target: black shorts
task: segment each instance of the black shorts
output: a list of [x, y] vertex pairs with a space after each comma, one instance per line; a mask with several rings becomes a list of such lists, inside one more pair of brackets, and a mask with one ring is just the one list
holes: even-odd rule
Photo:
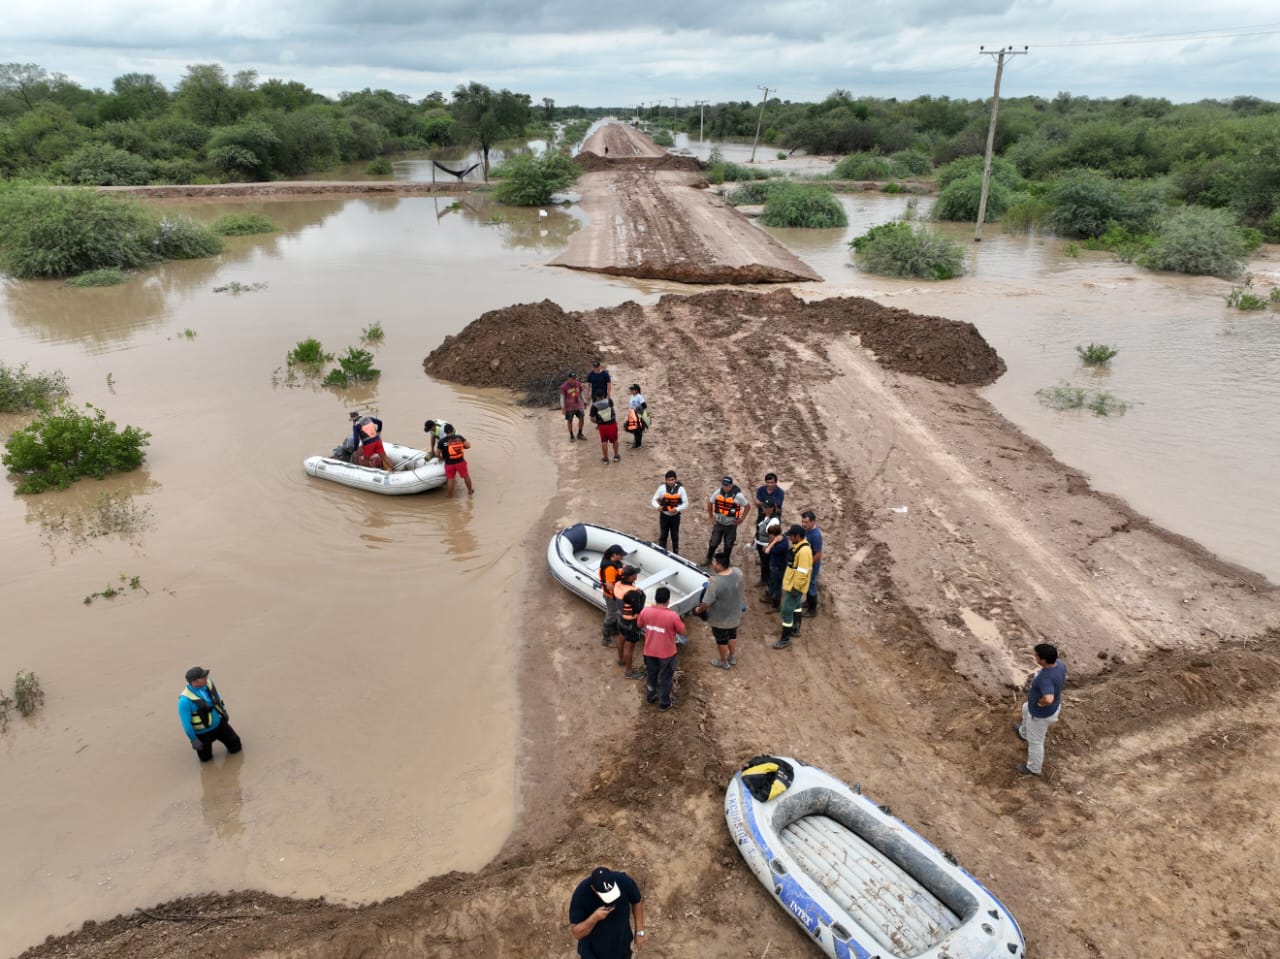
[[584, 420], [584, 410], [574, 410], [572, 411], [564, 411], [564, 417], [566, 421], [570, 421], [575, 418], [580, 420]]
[[726, 628], [716, 627], [711, 627], [712, 633], [717, 645], [726, 645], [732, 641], [736, 641], [738, 631], [737, 627]]

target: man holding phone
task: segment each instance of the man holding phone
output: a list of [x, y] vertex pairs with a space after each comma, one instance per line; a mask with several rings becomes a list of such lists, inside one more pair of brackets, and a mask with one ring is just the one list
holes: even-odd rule
[[[643, 904], [638, 886], [627, 874], [601, 866], [597, 868], [574, 889], [569, 906], [570, 931], [578, 945], [578, 954], [581, 959], [631, 959], [633, 940], [637, 951], [644, 946], [646, 934], [643, 919]], [[631, 921], [633, 917], [635, 926], [634, 940]]]

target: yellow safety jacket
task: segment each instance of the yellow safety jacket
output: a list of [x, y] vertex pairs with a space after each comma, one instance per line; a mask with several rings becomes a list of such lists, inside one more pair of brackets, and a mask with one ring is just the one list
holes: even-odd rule
[[221, 715], [224, 711], [222, 707], [222, 701], [215, 688], [211, 685], [209, 689], [213, 704], [186, 686], [180, 694], [187, 699], [192, 701], [194, 705], [190, 716], [192, 727], [197, 733], [209, 731], [213, 727], [212, 716], [215, 711]]
[[783, 576], [782, 587], [783, 591], [795, 591], [807, 592], [811, 576], [813, 561], [812, 549], [806, 540], [802, 540], [797, 544], [792, 545], [788, 565]]

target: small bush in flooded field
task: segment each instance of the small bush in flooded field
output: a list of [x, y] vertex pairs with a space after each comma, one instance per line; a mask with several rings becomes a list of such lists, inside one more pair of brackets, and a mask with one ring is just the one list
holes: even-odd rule
[[377, 321], [365, 327], [362, 332], [361, 339], [366, 342], [380, 342], [384, 339], [385, 334], [380, 322]]
[[744, 166], [724, 160], [717, 150], [713, 151], [704, 172], [709, 183], [718, 185], [727, 182], [746, 182], [771, 179], [782, 175], [780, 171], [772, 171]]
[[1107, 392], [1078, 386], [1063, 381], [1053, 387], [1037, 390], [1035, 394], [1042, 404], [1057, 410], [1087, 409], [1097, 416], [1122, 415], [1132, 404], [1119, 399]]
[[834, 168], [832, 176], [837, 179], [860, 180], [874, 180], [887, 179], [893, 175], [893, 165], [889, 158], [874, 153], [858, 152], [843, 157]]
[[152, 241], [157, 230], [154, 216], [140, 204], [82, 189], [61, 190], [16, 186], [0, 190], [0, 267], [15, 278], [66, 277], [105, 267], [128, 269], [147, 265], [158, 258]]
[[781, 161], [786, 160], [788, 157], [786, 153], [782, 151], [777, 151], [776, 158]]
[[1188, 206], [1171, 214], [1162, 221], [1149, 248], [1137, 261], [1143, 266], [1155, 270], [1232, 278], [1240, 275], [1244, 268], [1248, 242], [1231, 213], [1226, 210]]
[[728, 193], [725, 198], [727, 202], [734, 206], [763, 204], [773, 192], [786, 186], [786, 181], [774, 179], [772, 180], [760, 180], [743, 183]]
[[270, 233], [278, 231], [278, 226], [266, 216], [255, 213], [231, 213], [218, 218], [210, 225], [213, 232], [222, 236], [229, 236], [252, 235]]
[[238, 295], [242, 293], [260, 291], [266, 289], [269, 285], [265, 282], [255, 282], [251, 284], [244, 284], [237, 281], [232, 281], [224, 285], [213, 288], [212, 292], [219, 293], [228, 292], [234, 295]]
[[154, 241], [155, 250], [161, 258], [179, 260], [209, 257], [221, 252], [223, 248], [222, 241], [212, 230], [187, 217], [163, 217], [159, 222]]
[[103, 590], [87, 595], [83, 601], [84, 605], [91, 605], [97, 598], [112, 599], [125, 594], [126, 590], [131, 591], [136, 591], [140, 590], [149, 595], [149, 591], [142, 585], [140, 576], [129, 576], [122, 572], [119, 576], [119, 584], [108, 584]]
[[1076, 350], [1082, 362], [1087, 365], [1105, 365], [1118, 354], [1119, 349], [1103, 344], [1096, 344], [1091, 342], [1087, 347], [1076, 346]]
[[[1234, 287], [1225, 298], [1228, 306], [1232, 308], [1244, 311], [1259, 311], [1265, 309], [1269, 303], [1267, 299], [1252, 292], [1253, 277], [1247, 274], [1241, 287]], [[1280, 295], [1277, 295], [1280, 288], [1272, 289], [1270, 298], [1272, 302], [1280, 300]]]
[[374, 358], [371, 352], [355, 347], [349, 347], [347, 353], [338, 359], [339, 367], [327, 373], [322, 382], [326, 386], [346, 387], [352, 383], [370, 381], [380, 376], [381, 371], [376, 369], [372, 365]]
[[0, 360], [0, 412], [19, 412], [34, 409], [54, 396], [67, 394], [66, 376], [60, 371], [36, 374], [27, 372], [27, 365], [23, 364], [15, 368], [6, 365]]
[[370, 161], [366, 168], [367, 175], [390, 175], [393, 171], [392, 164], [388, 157], [383, 156], [379, 156]]
[[806, 185], [785, 181], [769, 194], [765, 201], [760, 221], [767, 226], [788, 228], [834, 228], [847, 226], [848, 221], [844, 208], [831, 190], [822, 186]]
[[850, 242], [856, 253], [859, 265], [868, 272], [884, 275], [940, 280], [951, 279], [965, 273], [965, 254], [959, 244], [926, 228], [899, 221], [893, 221], [875, 226]]
[[564, 190], [574, 183], [582, 172], [577, 163], [564, 153], [552, 150], [536, 157], [525, 155], [515, 155], [503, 163], [504, 177], [494, 194], [500, 203], [515, 206], [542, 206], [550, 203], [553, 195]]
[[333, 354], [325, 352], [320, 341], [314, 338], [309, 338], [297, 343], [294, 349], [287, 354], [287, 366], [309, 366], [318, 367], [332, 360]]
[[1074, 243], [1069, 243], [1064, 246], [1063, 252], [1064, 256], [1071, 258], [1078, 258], [1080, 253], [1080, 248], [1078, 244]]
[[25, 717], [30, 715], [44, 703], [45, 695], [38, 678], [34, 672], [20, 670], [15, 676], [13, 700], [19, 713]]
[[675, 141], [673, 136], [670, 131], [663, 129], [653, 134], [652, 139], [655, 144], [662, 147], [671, 147], [675, 145]]
[[113, 473], [130, 471], [140, 466], [145, 458], [143, 450], [149, 443], [150, 434], [131, 426], [120, 430], [113, 421], [107, 420], [104, 412], [90, 404], [84, 404], [91, 414], [82, 413], [64, 400], [45, 408], [32, 423], [15, 431], [9, 438], [0, 462], [20, 478], [17, 488], [18, 493], [38, 493], [53, 489], [66, 489], [79, 478], [89, 475], [100, 479]]
[[112, 267], [90, 271], [71, 278], [66, 281], [66, 285], [80, 288], [101, 287], [119, 285], [128, 282], [129, 276], [117, 268]]

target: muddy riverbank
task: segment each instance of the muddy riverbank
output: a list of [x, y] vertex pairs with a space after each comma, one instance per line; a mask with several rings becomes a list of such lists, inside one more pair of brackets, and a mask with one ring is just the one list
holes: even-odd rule
[[[400, 897], [360, 910], [251, 894], [183, 900], [96, 925], [31, 951], [32, 956], [126, 956], [195, 948], [230, 957], [569, 955], [565, 908], [573, 883], [601, 861], [627, 870], [641, 882], [653, 956], [806, 955], [812, 948], [742, 866], [722, 824], [721, 793], [734, 768], [762, 750], [797, 755], [856, 783], [962, 862], [1007, 903], [1025, 929], [1031, 956], [1267, 955], [1278, 936], [1280, 838], [1274, 797], [1280, 776], [1280, 724], [1271, 718], [1280, 671], [1280, 603], [1262, 578], [1214, 559], [1105, 496], [994, 412], [971, 386], [898, 371], [878, 361], [853, 332], [793, 307], [791, 294], [757, 295], [728, 291], [622, 308], [592, 313], [615, 383], [641, 383], [656, 420], [640, 451], [625, 450], [621, 464], [601, 464], [594, 443], [568, 443], [557, 411], [538, 413], [535, 437], [555, 461], [557, 493], [517, 549], [524, 562], [514, 640], [520, 645], [520, 818], [501, 855], [478, 873], [441, 876]], [[735, 670], [713, 670], [711, 637], [696, 623], [677, 678], [677, 709], [659, 715], [598, 644], [598, 613], [551, 581], [541, 556], [555, 527], [582, 517], [640, 532], [657, 528], [648, 500], [667, 466], [678, 468], [696, 504], [727, 471], [749, 487], [772, 468], [788, 487], [787, 515], [815, 508], [826, 537], [821, 611], [789, 652], [772, 651], [778, 621], [751, 596]], [[1009, 729], [1034, 641], [1058, 642], [1071, 673], [1062, 722], [1052, 731], [1045, 777], [1027, 781], [1013, 771], [1023, 752]], [[884, 335], [909, 344], [934, 322], [895, 310]], [[697, 507], [687, 514], [681, 551], [699, 559], [708, 530]], [[521, 345], [508, 343], [494, 357], [515, 363]]]

